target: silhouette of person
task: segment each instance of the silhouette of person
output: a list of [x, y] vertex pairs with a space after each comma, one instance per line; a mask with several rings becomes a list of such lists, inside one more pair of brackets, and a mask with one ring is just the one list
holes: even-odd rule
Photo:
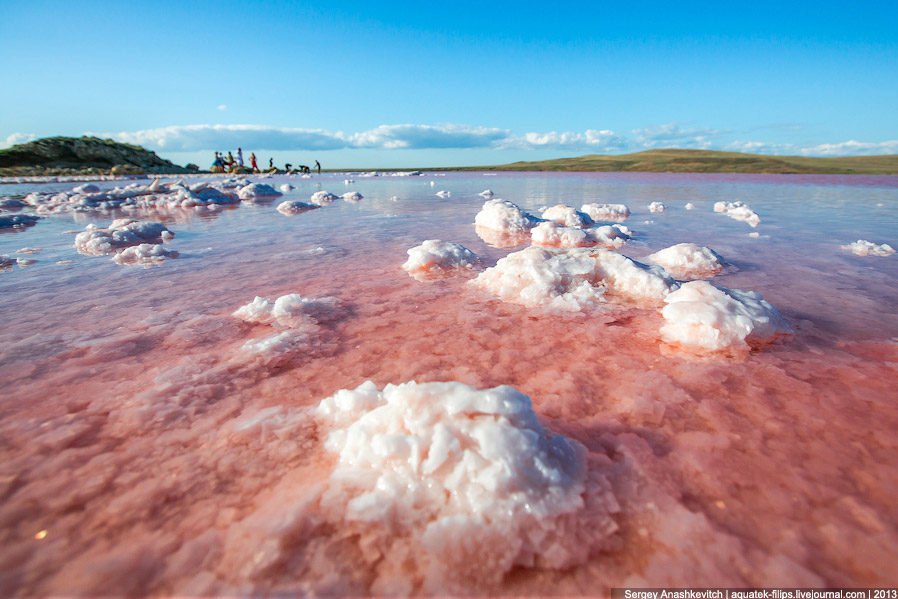
[[316, 159], [315, 164], [317, 169], [317, 173], [320, 175], [321, 170], [321, 166], [319, 162]]

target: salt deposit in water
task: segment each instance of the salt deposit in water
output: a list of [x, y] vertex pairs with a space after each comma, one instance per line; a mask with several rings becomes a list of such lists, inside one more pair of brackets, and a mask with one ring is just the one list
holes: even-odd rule
[[586, 228], [591, 226], [595, 223], [590, 216], [584, 212], [578, 211], [571, 207], [563, 205], [557, 205], [549, 207], [542, 211], [542, 218], [549, 221], [552, 221], [560, 225], [567, 227]]
[[500, 199], [492, 199], [485, 202], [475, 217], [475, 225], [496, 231], [505, 232], [519, 232], [528, 231], [538, 225], [542, 220], [527, 213], [511, 202]]
[[146, 267], [160, 266], [166, 259], [179, 257], [179, 252], [165, 249], [159, 244], [145, 243], [141, 244], [129, 247], [117, 253], [113, 257], [113, 261], [118, 264], [123, 265], [138, 265]]
[[297, 188], [291, 184], [281, 184], [279, 188], [281, 192], [286, 193], [287, 193]]
[[96, 256], [112, 254], [129, 247], [145, 243], [160, 244], [165, 240], [170, 239], [175, 235], [161, 223], [142, 222], [126, 218], [114, 220], [107, 228], [100, 228], [95, 225], [88, 225], [84, 231], [75, 236], [75, 247], [79, 253], [91, 256]]
[[859, 240], [850, 244], [841, 246], [842, 249], [849, 251], [861, 256], [868, 256], [868, 255], [885, 257], [896, 253], [896, 250], [887, 244], [882, 244], [878, 245], [872, 242], [865, 240]]
[[492, 190], [491, 189], [487, 189], [478, 194], [479, 196], [486, 198], [491, 198], [494, 194]]
[[413, 276], [425, 275], [430, 276], [441, 276], [455, 274], [459, 269], [470, 270], [479, 262], [479, 257], [473, 252], [461, 245], [456, 243], [432, 239], [424, 241], [421, 245], [411, 248], [407, 252], [409, 259], [401, 266]]
[[42, 251], [42, 248], [35, 248], [26, 247], [24, 248], [18, 249], [16, 253], [30, 255], [38, 253]]
[[718, 274], [723, 270], [725, 263], [723, 258], [711, 249], [694, 243], [681, 243], [661, 250], [649, 256], [648, 260], [663, 267], [674, 276], [681, 280], [689, 280], [710, 278]]
[[740, 201], [733, 202], [719, 201], [714, 204], [714, 212], [722, 213], [734, 219], [748, 223], [750, 226], [755, 227], [761, 222], [759, 215], [755, 212], [746, 204]]
[[690, 202], [690, 203], [685, 204], [684, 208], [687, 210], [691, 210], [695, 209], [695, 205]]
[[627, 219], [630, 215], [630, 210], [625, 204], [610, 204], [590, 203], [582, 205], [580, 210], [591, 217], [595, 222], [608, 221], [616, 221], [621, 222]]
[[493, 294], [502, 300], [530, 307], [544, 307], [565, 311], [578, 311], [610, 302], [626, 306], [660, 306], [665, 297], [679, 286], [660, 266], [647, 266], [611, 250], [595, 248], [589, 249], [582, 248], [553, 250], [531, 247], [510, 254], [479, 275], [471, 284]]
[[342, 195], [342, 199], [346, 201], [355, 202], [359, 201], [364, 198], [361, 193], [355, 191], [353, 192], [348, 192]]
[[277, 211], [285, 215], [294, 215], [318, 208], [320, 206], [317, 206], [298, 201], [288, 201], [283, 202], [277, 206]]
[[667, 305], [661, 311], [666, 323], [660, 329], [662, 340], [696, 351], [719, 351], [748, 348], [748, 344], [768, 342], [791, 332], [791, 327], [777, 309], [767, 302], [758, 293], [716, 287], [705, 281], [694, 281], [683, 284], [664, 299]]
[[449, 199], [447, 198], [451, 197], [451, 192], [443, 190], [439, 191], [435, 195], [444, 199]]
[[648, 207], [650, 211], [654, 213], [657, 212], [663, 212], [667, 207], [661, 202], [656, 201], [651, 203]]
[[341, 198], [336, 195], [323, 190], [313, 193], [310, 200], [312, 204], [319, 206], [324, 206], [337, 200]]
[[598, 226], [587, 229], [583, 229], [559, 225], [554, 220], [541, 223], [531, 230], [532, 245], [543, 247], [567, 248], [600, 246], [611, 249], [619, 249], [630, 237], [628, 228], [619, 224]]
[[252, 183], [239, 189], [238, 196], [241, 200], [250, 200], [267, 199], [279, 197], [283, 195], [282, 193], [276, 190], [270, 185], [262, 183]]

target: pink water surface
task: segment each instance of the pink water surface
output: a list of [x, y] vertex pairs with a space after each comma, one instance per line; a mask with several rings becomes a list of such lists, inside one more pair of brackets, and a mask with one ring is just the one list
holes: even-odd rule
[[[307, 201], [312, 191], [360, 191], [366, 198], [287, 217], [276, 212], [277, 201], [212, 213], [143, 214], [172, 228], [180, 257], [151, 270], [119, 265], [104, 257], [79, 256], [68, 233], [91, 222], [107, 226], [113, 215], [51, 216], [26, 231], [0, 234], [0, 255], [40, 246], [36, 265], [0, 273], [0, 596], [277, 594], [368, 595], [385, 576], [377, 551], [421, 551], [401, 543], [371, 549], [389, 534], [333, 515], [323, 524], [309, 514], [329, 511], [318, 502], [335, 458], [323, 449], [324, 430], [301, 410], [332, 394], [364, 383], [458, 381], [482, 389], [507, 383], [529, 396], [545, 426], [587, 447], [590, 467], [610, 481], [619, 508], [614, 535], [585, 527], [579, 534], [596, 548], [586, 562], [566, 570], [521, 566], [491, 576], [492, 564], [459, 561], [458, 574], [440, 594], [601, 595], [618, 586], [898, 586], [898, 436], [898, 257], [856, 257], [839, 247], [861, 238], [898, 247], [898, 183], [894, 177], [841, 177], [531, 174], [488, 176], [475, 173], [421, 178], [289, 179], [298, 188], [282, 198]], [[795, 334], [749, 352], [699, 356], [662, 345], [658, 310], [618, 307], [565, 315], [501, 302], [466, 282], [516, 248], [492, 247], [477, 235], [473, 222], [486, 188], [534, 213], [540, 205], [618, 202], [630, 205], [634, 239], [620, 251], [638, 260], [673, 243], [696, 242], [720, 252], [732, 265], [712, 283], [760, 293], [786, 316]], [[271, 334], [271, 326], [247, 324], [230, 315], [257, 295], [273, 298], [290, 293], [339, 299], [337, 307], [321, 316], [301, 351], [268, 357], [241, 352], [244, 342]], [[482, 256], [482, 267], [460, 277], [420, 282], [401, 270], [408, 249], [431, 237], [460, 243]], [[239, 431], [233, 423], [275, 405], [301, 414], [291, 425]], [[763, 218], [757, 230], [711, 210], [716, 200], [744, 200]], [[425, 593], [423, 572], [410, 568], [390, 574], [399, 593]], [[0, 192], [20, 196], [38, 187], [15, 185]], [[667, 212], [649, 213], [651, 201], [664, 201]], [[432, 195], [443, 188], [453, 193], [447, 201]], [[503, 539], [478, 539], [486, 547]]]

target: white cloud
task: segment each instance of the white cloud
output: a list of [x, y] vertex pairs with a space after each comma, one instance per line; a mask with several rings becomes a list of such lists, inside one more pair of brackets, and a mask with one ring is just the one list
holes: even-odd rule
[[662, 145], [666, 147], [688, 148], [709, 149], [713, 144], [711, 140], [728, 132], [724, 130], [705, 128], [697, 128], [681, 129], [677, 123], [669, 123], [667, 124], [654, 126], [642, 129], [634, 129], [633, 133], [638, 143], [647, 149]]
[[218, 106], [217, 105], [217, 109], [221, 111], [223, 111], [227, 110], [227, 106], [226, 104], [222, 104]]
[[33, 133], [23, 133], [17, 132], [11, 134], [2, 142], [0, 142], [0, 149], [4, 149], [19, 144], [27, 143], [37, 138]]
[[821, 144], [809, 146], [805, 146], [794, 144], [778, 144], [756, 141], [737, 141], [727, 144], [724, 149], [741, 152], [784, 156], [788, 155], [813, 156], [864, 156], [894, 154], [898, 154], [898, 140], [893, 140], [881, 142], [861, 142], [850, 140], [845, 142]]

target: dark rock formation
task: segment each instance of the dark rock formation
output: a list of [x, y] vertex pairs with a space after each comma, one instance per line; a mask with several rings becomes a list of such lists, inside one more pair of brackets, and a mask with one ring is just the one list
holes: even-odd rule
[[157, 173], [169, 173], [176, 174], [193, 172], [185, 168], [174, 164], [139, 146], [91, 137], [72, 138], [64, 137], [52, 137], [18, 145], [0, 151], [0, 175], [20, 176], [25, 175], [96, 174], [108, 174], [113, 167], [120, 171], [130, 174]]

